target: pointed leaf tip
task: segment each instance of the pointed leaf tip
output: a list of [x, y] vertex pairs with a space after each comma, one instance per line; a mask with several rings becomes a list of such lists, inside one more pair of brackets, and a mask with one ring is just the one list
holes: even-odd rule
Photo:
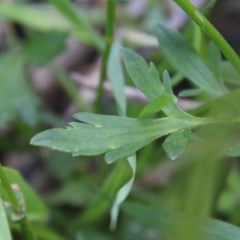
[[123, 59], [126, 69], [131, 79], [137, 88], [141, 91], [151, 100], [152, 100], [160, 96], [164, 91], [158, 72], [154, 64], [152, 63], [148, 64], [142, 56], [132, 50], [126, 48], [122, 48], [121, 51], [121, 55]]

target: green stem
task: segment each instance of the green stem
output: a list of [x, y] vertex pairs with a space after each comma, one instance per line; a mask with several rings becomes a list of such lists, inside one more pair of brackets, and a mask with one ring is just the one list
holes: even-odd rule
[[104, 89], [103, 90], [104, 83], [107, 73], [107, 66], [110, 53], [111, 49], [112, 42], [114, 41], [114, 30], [116, 15], [116, 0], [108, 0], [107, 3], [107, 19], [106, 26], [105, 45], [105, 50], [104, 50], [102, 62], [100, 76], [99, 85], [97, 90], [97, 94], [95, 104], [95, 112], [100, 112], [102, 103], [101, 103], [103, 95]]
[[229, 44], [223, 37], [219, 32], [208, 20], [196, 7], [187, 0], [174, 0], [196, 23], [205, 33], [211, 40], [215, 42], [215, 43], [221, 50], [225, 56], [232, 64], [239, 73], [240, 73], [240, 59], [239, 57]]
[[202, 37], [202, 33], [200, 27], [198, 25], [194, 24], [193, 29], [194, 33], [193, 38], [193, 45], [196, 51], [199, 53], [201, 52]]
[[4, 169], [0, 163], [0, 179], [3, 185], [10, 200], [14, 210], [18, 212], [19, 209], [21, 209], [21, 207], [14, 192], [8, 179], [5, 173]]
[[[5, 173], [4, 169], [0, 163], [0, 182], [2, 183], [5, 190], [8, 196], [13, 208], [14, 212], [18, 213], [21, 212], [21, 206], [17, 198], [13, 189], [12, 188], [11, 184], [8, 179], [7, 175]], [[23, 235], [24, 239], [29, 240], [34, 240], [35, 238], [33, 233], [30, 228], [27, 220], [26, 217], [23, 217], [22, 219], [18, 221], [20, 227]]]

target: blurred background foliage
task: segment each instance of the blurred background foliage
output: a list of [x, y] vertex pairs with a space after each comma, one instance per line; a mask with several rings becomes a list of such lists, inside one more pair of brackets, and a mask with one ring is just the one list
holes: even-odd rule
[[[105, 164], [101, 157], [72, 157], [68, 154], [30, 146], [29, 141], [34, 134], [49, 128], [65, 126], [72, 119], [71, 114], [82, 111], [92, 111], [98, 82], [106, 17], [106, 0], [79, 0], [71, 1], [77, 13], [77, 17], [54, 7], [54, 1], [21, 0], [1, 0], [0, 5], [0, 161], [4, 166], [18, 170], [23, 178], [14, 170], [8, 170], [12, 182], [22, 183], [21, 187], [26, 199], [28, 218], [38, 239], [50, 240], [73, 239], [125, 239], [144, 239], [148, 240], [170, 239], [154, 225], [148, 225], [140, 221], [138, 216], [131, 216], [131, 205], [126, 205], [123, 209], [117, 230], [113, 232], [109, 232], [109, 209], [116, 192], [131, 174], [126, 163], [120, 161], [118, 175], [113, 171], [113, 166]], [[194, 146], [183, 156], [175, 161], [170, 161], [160, 146], [163, 140], [158, 140], [138, 152], [137, 179], [128, 200], [148, 204], [158, 209], [182, 211], [187, 203], [187, 195], [192, 175], [201, 174], [204, 183], [193, 190], [196, 199], [211, 179], [204, 179], [205, 175], [200, 166], [194, 168], [191, 155], [197, 154], [190, 150], [200, 146]], [[182, 12], [169, 0], [118, 0], [116, 33], [116, 39], [120, 44], [133, 48], [147, 59], [151, 59], [162, 73], [167, 68], [174, 78], [174, 90], [176, 94], [189, 87], [189, 83], [178, 74], [173, 69], [157, 47], [157, 41], [150, 33], [152, 21], [163, 21], [182, 32], [191, 44], [196, 40], [196, 29]], [[239, 159], [231, 159], [224, 169], [228, 169], [226, 180], [218, 183], [220, 194], [212, 213], [215, 218], [240, 226], [240, 188]], [[235, 0], [200, 1], [196, 3], [206, 11], [207, 16], [236, 50], [240, 52], [240, 2]], [[137, 90], [132, 88], [132, 84], [127, 78], [126, 82], [129, 88], [128, 116], [137, 117], [146, 100]], [[222, 67], [224, 77], [229, 87], [233, 89], [239, 86], [239, 76], [228, 63], [224, 62]], [[110, 90], [105, 90], [103, 114], [116, 114], [116, 107]], [[181, 100], [184, 107], [188, 109], [200, 104], [202, 99], [187, 98]], [[207, 51], [207, 39], [201, 35], [199, 54], [204, 57]], [[11, 223], [14, 239], [21, 239], [18, 227]], [[201, 157], [208, 159], [213, 158], [214, 152], [209, 152]], [[136, 212], [141, 212], [140, 207], [134, 205]], [[121, 179], [121, 170], [125, 177]], [[214, 166], [208, 166], [214, 171]], [[223, 180], [225, 173], [221, 173]]]

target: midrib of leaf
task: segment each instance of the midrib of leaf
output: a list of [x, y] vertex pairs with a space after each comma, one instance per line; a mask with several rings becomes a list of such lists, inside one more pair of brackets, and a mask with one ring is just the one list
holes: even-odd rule
[[[92, 153], [98, 154], [127, 145], [131, 143], [137, 143], [141, 142], [141, 147], [153, 140], [160, 137], [184, 128], [190, 128], [198, 126], [202, 122], [197, 119], [183, 118], [183, 119], [167, 117], [160, 119], [153, 120], [147, 119], [138, 119], [121, 118], [129, 124], [122, 124], [115, 126], [97, 127], [79, 123], [80, 129], [76, 128], [60, 129], [55, 129], [43, 132], [37, 135], [32, 139], [31, 143], [35, 145], [48, 147], [62, 151], [71, 152], [75, 155], [86, 155], [88, 150], [90, 151], [88, 155]], [[106, 116], [106, 123], [108, 116]]]

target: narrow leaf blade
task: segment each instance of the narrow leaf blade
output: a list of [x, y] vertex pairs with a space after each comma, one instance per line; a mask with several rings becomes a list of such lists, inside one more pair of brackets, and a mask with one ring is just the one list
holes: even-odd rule
[[135, 52], [131, 50], [126, 48], [122, 48], [121, 50], [121, 54], [122, 56], [128, 73], [136, 87], [144, 93], [148, 98], [152, 100], [160, 96], [164, 91], [164, 89], [161, 83], [159, 74], [158, 73], [154, 65], [152, 64], [148, 65], [144, 59], [144, 58]]
[[189, 45], [181, 34], [171, 29], [162, 23], [157, 23], [154, 29], [154, 33], [158, 39], [159, 43], [160, 43], [161, 49], [170, 63], [182, 74], [199, 87], [207, 92], [216, 96], [224, 95], [227, 91], [227, 89], [217, 81], [214, 75], [211, 71], [203, 61]]
[[4, 208], [2, 204], [2, 200], [0, 198], [0, 239], [5, 240], [12, 240], [12, 237], [11, 237], [9, 225], [7, 219]]
[[167, 136], [162, 146], [165, 151], [170, 158], [171, 160], [175, 160], [177, 158], [186, 150], [188, 142], [188, 140], [185, 136], [183, 131], [180, 131]]
[[[23, 120], [26, 124], [32, 125], [36, 124], [37, 120], [38, 114], [37, 110], [39, 106], [39, 100], [35, 94], [31, 90], [29, 85], [24, 74], [24, 60], [22, 56], [17, 52], [12, 52], [10, 53], [2, 54], [0, 57], [0, 113], [0, 127], [7, 123], [7, 121], [12, 120], [16, 118]], [[11, 70], [9, 70], [9, 66], [11, 66]]]
[[68, 19], [80, 32], [84, 31], [85, 35], [88, 37], [90, 42], [96, 46], [99, 50], [103, 50], [104, 44], [102, 39], [81, 15], [79, 14], [78, 13], [76, 9], [72, 4], [72, 3], [66, 0], [48, 0]]
[[111, 48], [111, 52], [109, 61], [108, 62], [108, 75], [113, 87], [113, 91], [114, 95], [118, 108], [118, 112], [122, 115], [126, 115], [126, 111], [127, 105], [126, 96], [124, 90], [124, 79], [123, 72], [121, 67], [120, 58], [120, 47], [118, 43], [114, 43]]
[[73, 30], [73, 25], [66, 20], [62, 17], [60, 15], [58, 12], [46, 7], [42, 8], [38, 5], [34, 6], [36, 5], [13, 4], [0, 3], [0, 14], [5, 17], [11, 20], [15, 21], [24, 25], [38, 30], [45, 31], [53, 30], [56, 31], [69, 31]]

